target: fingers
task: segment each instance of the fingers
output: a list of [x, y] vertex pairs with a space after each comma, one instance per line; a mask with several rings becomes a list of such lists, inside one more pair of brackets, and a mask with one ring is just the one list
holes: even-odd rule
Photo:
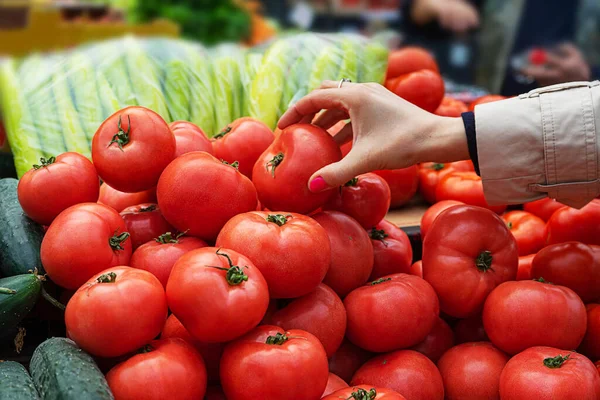
[[358, 150], [351, 150], [349, 154], [339, 162], [328, 165], [314, 173], [309, 182], [309, 189], [314, 192], [317, 192], [343, 185], [350, 180], [358, 175], [368, 172], [369, 170], [365, 161], [365, 157], [361, 155]]
[[350, 122], [345, 125], [338, 133], [333, 136], [334, 141], [340, 146], [352, 140], [353, 136], [353, 132], [352, 123]]
[[341, 109], [347, 112], [349, 108], [348, 104], [351, 100], [353, 91], [341, 90], [317, 89], [312, 92], [300, 100], [283, 114], [278, 123], [278, 128], [283, 129], [291, 125], [302, 121], [304, 117], [314, 117], [314, 114], [323, 109]]
[[554, 68], [548, 68], [544, 66], [532, 66], [525, 68], [521, 71], [524, 75], [529, 76], [539, 81], [547, 82], [548, 81], [552, 81], [556, 80], [560, 78], [560, 71]]
[[324, 81], [323, 81], [320, 87], [322, 89], [340, 88], [350, 87], [356, 85], [356, 83], [348, 82], [343, 82], [341, 87], [340, 86], [340, 82], [342, 81], [336, 81], [326, 80]]
[[332, 109], [326, 111], [317, 117], [317, 118], [313, 123], [318, 126], [326, 130], [333, 126], [341, 120], [344, 120], [349, 118], [348, 114], [342, 110]]

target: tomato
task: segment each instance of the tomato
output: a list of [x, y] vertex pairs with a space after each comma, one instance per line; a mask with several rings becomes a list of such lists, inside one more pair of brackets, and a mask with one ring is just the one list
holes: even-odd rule
[[161, 339], [179, 338], [194, 346], [194, 347], [200, 354], [205, 363], [208, 382], [219, 382], [219, 370], [220, 360], [224, 347], [224, 343], [207, 343], [195, 340], [173, 313], [167, 319], [161, 333]]
[[371, 353], [356, 346], [346, 339], [345, 339], [334, 355], [329, 358], [329, 371], [337, 375], [345, 381], [349, 382], [356, 370], [372, 357]]
[[480, 342], [489, 341], [483, 325], [482, 317], [478, 315], [470, 318], [462, 319], [457, 322], [454, 327], [454, 332], [456, 343], [459, 344], [471, 342]]
[[505, 213], [501, 216], [516, 239], [519, 256], [524, 256], [536, 253], [544, 246], [545, 239], [544, 235], [545, 227], [545, 222], [538, 217], [525, 211], [516, 210]]
[[451, 207], [457, 205], [464, 205], [464, 203], [454, 200], [443, 200], [434, 204], [427, 209], [423, 215], [421, 220], [420, 229], [421, 237], [424, 239], [430, 227], [434, 221], [442, 212]]
[[118, 111], [110, 116], [102, 123], [92, 139], [92, 158], [95, 166], [102, 180], [117, 190], [127, 192], [138, 192], [150, 189], [156, 185], [163, 170], [175, 158], [176, 144], [175, 137], [167, 124], [160, 115], [149, 109], [138, 106], [131, 106]]
[[523, 207], [524, 210], [533, 214], [537, 216], [546, 222], [549, 220], [554, 212], [563, 207], [565, 207], [565, 205], [553, 199], [548, 198], [545, 198], [524, 204]]
[[275, 214], [267, 212], [250, 212], [235, 216], [224, 226], [216, 241], [216, 246], [230, 248], [250, 258], [265, 278], [272, 298], [293, 298], [305, 295], [313, 291], [325, 277], [331, 260], [331, 255], [329, 239], [326, 231], [317, 223], [312, 218], [298, 214]]
[[375, 388], [369, 385], [359, 385], [349, 388], [345, 388], [334, 392], [328, 396], [322, 398], [322, 400], [359, 399], [375, 399], [398, 400], [406, 400], [405, 397], [392, 390], [383, 388]]
[[201, 356], [191, 345], [180, 339], [179, 338], [155, 340], [144, 346], [142, 352], [135, 355], [111, 369], [106, 376], [108, 384], [115, 398], [121, 400], [135, 400], [139, 399], [158, 400], [169, 398], [176, 398], [180, 400], [194, 400], [203, 398], [206, 391], [207, 381], [206, 368]]
[[175, 121], [168, 125], [173, 133], [176, 143], [175, 157], [178, 157], [183, 154], [195, 151], [203, 151], [208, 153], [214, 155], [212, 144], [202, 129], [190, 122], [184, 121]]
[[556, 211], [548, 221], [546, 229], [547, 244], [552, 244], [570, 241], [577, 241], [588, 244], [600, 245], [600, 199], [595, 199], [579, 210], [566, 206]]
[[341, 152], [338, 146], [327, 132], [317, 126], [306, 124], [298, 124], [286, 127], [258, 159], [254, 166], [252, 180], [257, 190], [262, 205], [271, 210], [282, 210], [304, 214], [314, 211], [322, 206], [334, 192], [330, 190], [314, 193], [309, 190], [308, 183], [313, 173], [325, 166], [341, 160]]
[[160, 333], [167, 316], [167, 304], [163, 288], [158, 280], [149, 272], [128, 267], [119, 266], [107, 269], [89, 279], [70, 299], [65, 312], [65, 323], [68, 336], [87, 352], [100, 357], [116, 357], [136, 350], [148, 343]]
[[329, 375], [327, 385], [323, 393], [321, 398], [323, 398], [341, 389], [348, 388], [348, 384], [346, 382], [336, 375], [332, 373], [329, 373]]
[[331, 258], [330, 265], [323, 282], [333, 289], [342, 298], [356, 288], [366, 283], [373, 269], [374, 259], [373, 247], [367, 233], [356, 220], [342, 213], [335, 211], [325, 211], [313, 216], [314, 220], [324, 228], [329, 238]]
[[445, 163], [432, 163], [434, 162], [423, 163], [419, 165], [418, 173], [419, 177], [419, 191], [426, 201], [432, 204], [436, 203], [436, 190], [439, 182], [446, 176], [454, 172], [474, 172], [474, 167], [472, 161], [457, 161], [459, 162]]
[[100, 186], [99, 193], [98, 203], [106, 205], [112, 208], [118, 212], [120, 212], [128, 207], [144, 203], [156, 203], [156, 188], [152, 188], [145, 191], [134, 193], [129, 193], [118, 191], [105, 183]]
[[496, 348], [491, 343], [483, 342], [476, 343], [465, 343], [452, 348], [445, 353], [438, 362], [438, 367], [444, 383], [446, 399], [499, 399], [500, 375], [509, 358], [508, 356]]
[[598, 371], [600, 375], [600, 360], [595, 363], [596, 367], [598, 370]]
[[164, 171], [160, 178], [157, 188], [158, 203], [165, 219], [179, 231], [209, 241], [214, 240], [221, 229], [229, 219], [238, 214], [256, 209], [257, 203], [257, 196], [256, 191], [250, 180], [239, 172], [234, 166], [224, 164], [205, 152], [191, 152], [183, 155], [174, 160]]
[[370, 385], [392, 389], [410, 400], [444, 400], [444, 389], [442, 379], [438, 370], [433, 362], [420, 353], [410, 350], [400, 350], [373, 358], [362, 366], [354, 375], [350, 384], [352, 386], [366, 382]]
[[207, 243], [197, 238], [183, 236], [183, 234], [174, 235], [170, 231], [160, 235], [154, 240], [149, 241], [136, 249], [131, 256], [130, 265], [132, 267], [145, 270], [150, 272], [158, 278], [165, 289], [172, 269], [176, 261], [184, 254], [192, 250], [208, 246]]
[[76, 289], [97, 273], [111, 267], [128, 264], [131, 256], [131, 241], [124, 222], [118, 213], [109, 207], [94, 203], [83, 203], [71, 207], [61, 213], [53, 222], [48, 229], [43, 239], [40, 253], [43, 266], [54, 283], [66, 289]]
[[585, 303], [600, 299], [600, 247], [595, 248], [578, 242], [568, 242], [564, 243], [551, 245], [541, 250], [534, 258], [532, 264], [531, 274], [533, 278], [542, 278], [547, 281], [559, 285], [566, 286], [575, 292], [582, 300]]
[[449, 349], [454, 346], [454, 333], [448, 324], [442, 319], [438, 317], [432, 328], [423, 341], [409, 348], [416, 351], [426, 356], [434, 362], [437, 362], [440, 357]]
[[356, 177], [349, 181], [337, 191], [324, 206], [324, 210], [336, 210], [347, 214], [352, 217], [357, 221], [366, 229], [374, 228], [387, 214], [390, 204], [390, 190], [388, 185], [382, 177], [373, 173], [367, 173]]
[[516, 280], [528, 280], [533, 279], [532, 272], [532, 266], [533, 260], [536, 254], [531, 254], [523, 257], [519, 257], [518, 268]]
[[579, 349], [579, 352], [594, 360], [600, 359], [600, 304], [589, 304], [586, 306], [587, 314], [587, 328], [586, 333]]
[[428, 70], [420, 70], [414, 72], [408, 73], [386, 81], [385, 85], [387, 89], [411, 103], [429, 112], [433, 113], [439, 106], [444, 98], [445, 90], [444, 82], [441, 76], [436, 72]]
[[386, 79], [394, 78], [408, 73], [420, 70], [430, 70], [435, 72], [439, 72], [439, 69], [434, 57], [424, 48], [409, 46], [390, 52], [388, 59], [388, 65]]
[[158, 205], [151, 203], [144, 203], [138, 205], [125, 208], [120, 214], [124, 221], [128, 232], [129, 232], [133, 250], [137, 249], [141, 245], [150, 241], [156, 238], [160, 235], [173, 229], [164, 218], [161, 213]]
[[425, 238], [423, 246], [423, 269], [424, 277], [434, 288], [440, 300], [440, 309], [452, 317], [465, 318], [479, 313], [488, 294], [500, 283], [516, 278], [518, 259], [516, 241], [502, 220], [495, 214], [483, 208], [465, 205], [458, 205], [445, 210], [435, 220]]
[[278, 326], [286, 330], [293, 329], [301, 329], [312, 334], [320, 340], [324, 347], [328, 357], [332, 356], [340, 346], [344, 338], [346, 330], [346, 311], [341, 300], [334, 291], [324, 284], [319, 284], [313, 292], [296, 299], [283, 308], [273, 313], [265, 322], [265, 324]]
[[553, 346], [562, 348], [575, 349], [582, 342], [586, 329], [586, 313], [584, 304], [581, 300], [571, 289], [561, 286], [531, 280], [522, 281], [505, 282], [492, 291], [485, 303], [483, 314], [484, 327], [491, 341], [495, 346], [509, 354], [515, 354], [533, 346]]
[[63, 211], [73, 205], [86, 202], [97, 202], [99, 195], [99, 178], [93, 165], [87, 158], [77, 153], [69, 152], [47, 159], [41, 159], [41, 164], [26, 172], [19, 181], [17, 192], [19, 202], [26, 215], [41, 225], [48, 225]]
[[502, 400], [568, 399], [581, 399], [591, 400], [600, 398], [600, 376], [591, 361], [585, 357], [574, 352], [557, 348], [539, 346], [530, 348], [513, 357], [506, 365], [500, 377], [500, 396]]
[[408, 273], [412, 275], [419, 276], [417, 277], [423, 278], [422, 261], [423, 260], [419, 260], [412, 264], [410, 269]]
[[417, 191], [419, 182], [418, 177], [418, 167], [416, 165], [402, 169], [373, 171], [378, 175], [385, 179], [390, 189], [391, 196], [390, 207], [393, 208], [397, 208], [409, 202], [413, 198]]
[[248, 258], [232, 250], [221, 248], [206, 247], [187, 252], [174, 265], [166, 287], [166, 291], [169, 307], [194, 338], [204, 342], [226, 342], [241, 336], [255, 327], [262, 319], [267, 309], [269, 301], [267, 284], [261, 273]]
[[245, 117], [235, 120], [212, 138], [212, 144], [216, 158], [231, 162], [239, 161], [239, 168], [240, 172], [252, 180], [252, 172], [254, 165], [263, 152], [271, 145], [275, 138], [273, 132], [263, 123], [256, 119], [248, 117]]
[[469, 105], [469, 111], [475, 111], [475, 106], [482, 104], [498, 101], [500, 101], [506, 99], [507, 97], [499, 95], [485, 95], [480, 97], [474, 101]]
[[436, 198], [438, 201], [447, 200], [456, 200], [471, 205], [486, 208], [499, 214], [506, 210], [506, 205], [489, 205], [484, 196], [482, 181], [480, 177], [474, 172], [454, 172], [443, 178], [438, 184], [436, 191]]
[[439, 107], [435, 110], [435, 114], [440, 116], [451, 117], [461, 117], [462, 113], [469, 111], [468, 106], [463, 102], [459, 100], [454, 99], [450, 97], [444, 97]]
[[[374, 281], [351, 292], [344, 300], [348, 318], [346, 334], [349, 340], [360, 347], [373, 352], [385, 352], [412, 346], [422, 342], [435, 325], [439, 314], [439, 306], [437, 297], [432, 287], [424, 280], [416, 276], [405, 274], [394, 274]], [[392, 309], [397, 311], [390, 314]]]
[[410, 273], [413, 254], [410, 240], [405, 232], [387, 220], [383, 220], [373, 228], [368, 231], [373, 249], [374, 260], [373, 267], [369, 280], [375, 280], [383, 276], [398, 273]]
[[228, 400], [264, 399], [293, 400], [318, 400], [326, 387], [328, 379], [327, 358], [323, 347], [317, 338], [307, 332], [300, 330], [285, 331], [277, 327], [265, 325], [258, 327], [243, 337], [227, 345], [221, 360], [221, 383]]

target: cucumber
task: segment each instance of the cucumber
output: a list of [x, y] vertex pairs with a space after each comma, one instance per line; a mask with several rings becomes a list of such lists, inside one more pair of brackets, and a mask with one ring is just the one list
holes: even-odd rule
[[34, 273], [29, 274], [24, 274], [0, 279], [0, 332], [5, 332], [15, 328], [24, 317], [29, 313], [36, 303], [40, 295], [42, 288], [42, 278]]
[[21, 400], [35, 400], [40, 398], [30, 376], [25, 368], [19, 363], [11, 361], [0, 362], [0, 399]]
[[43, 400], [97, 400], [114, 399], [104, 376], [90, 355], [81, 350], [72, 340], [65, 338], [50, 338], [38, 346], [34, 352], [30, 364], [30, 370], [33, 381]]
[[36, 269], [43, 275], [43, 270], [40, 257], [40, 248], [44, 233], [42, 226], [27, 217], [20, 206], [17, 195], [18, 180], [11, 178], [0, 179], [0, 276], [12, 276], [27, 273]]

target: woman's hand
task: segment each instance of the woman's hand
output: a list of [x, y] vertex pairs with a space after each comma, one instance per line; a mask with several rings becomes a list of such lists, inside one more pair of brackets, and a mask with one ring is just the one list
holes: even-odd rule
[[325, 81], [320, 88], [307, 95], [290, 108], [280, 119], [278, 126], [281, 130], [295, 123], [310, 123], [318, 111], [325, 110], [314, 123], [326, 130], [341, 120], [350, 118], [350, 122], [333, 138], [340, 145], [352, 140], [354, 145], [348, 155], [339, 162], [327, 166], [318, 171], [311, 177], [309, 187], [314, 192], [341, 185], [360, 174], [376, 170], [405, 168], [420, 162], [449, 162], [468, 159], [469, 155], [464, 126], [461, 118], [440, 117], [427, 112], [397, 96], [380, 85], [372, 83], [362, 84], [345, 83], [338, 89], [338, 82]]

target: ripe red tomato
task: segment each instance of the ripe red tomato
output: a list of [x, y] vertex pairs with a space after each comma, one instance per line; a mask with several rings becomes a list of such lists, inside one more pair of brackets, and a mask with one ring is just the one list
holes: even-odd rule
[[483, 320], [485, 329], [492, 343], [500, 349], [510, 354], [516, 354], [532, 346], [553, 346], [562, 348], [575, 349], [582, 342], [586, 329], [586, 313], [584, 304], [574, 292], [566, 287], [530, 280], [505, 282], [492, 291], [486, 300], [483, 313]]
[[586, 333], [579, 349], [579, 352], [585, 355], [592, 360], [600, 359], [600, 304], [591, 303], [586, 306], [587, 314], [587, 328]]
[[386, 77], [386, 80], [419, 70], [430, 70], [438, 73], [439, 69], [434, 57], [426, 49], [419, 47], [415, 47], [409, 46], [390, 52], [388, 59], [388, 65]]
[[546, 222], [549, 220], [554, 212], [563, 207], [565, 207], [565, 205], [553, 199], [548, 198], [545, 198], [524, 204], [523, 207], [524, 210], [533, 214], [537, 216]]
[[402, 169], [373, 171], [378, 175], [384, 178], [388, 185], [389, 186], [391, 195], [390, 208], [397, 208], [409, 202], [413, 198], [417, 191], [419, 182], [418, 177], [418, 167], [416, 165]]
[[280, 134], [258, 159], [254, 166], [252, 180], [257, 190], [262, 205], [271, 210], [282, 210], [307, 214], [323, 206], [328, 199], [333, 194], [332, 190], [316, 193], [311, 192], [308, 187], [308, 182], [313, 173], [325, 166], [341, 160], [341, 152], [338, 146], [327, 132], [317, 126], [306, 124], [298, 124], [285, 128]]
[[365, 399], [372, 400], [370, 399], [402, 400], [406, 400], [406, 398], [398, 393], [389, 389], [381, 388], [376, 388], [369, 385], [357, 385], [339, 390], [332, 393], [328, 396], [322, 398], [322, 400], [359, 399]]
[[443, 200], [436, 203], [429, 207], [422, 217], [421, 222], [420, 229], [421, 237], [424, 239], [431, 226], [434, 221], [442, 212], [451, 207], [457, 205], [465, 205], [462, 202], [454, 200]]
[[331, 255], [329, 239], [326, 231], [310, 217], [297, 214], [277, 214], [256, 211], [237, 215], [229, 220], [220, 233], [216, 242], [216, 246], [230, 248], [250, 258], [265, 278], [272, 298], [293, 298], [305, 295], [313, 291], [325, 277], [331, 260]]
[[26, 215], [41, 225], [48, 225], [63, 211], [73, 205], [86, 202], [97, 202], [99, 195], [99, 178], [93, 165], [87, 158], [77, 153], [69, 152], [47, 159], [41, 158], [41, 165], [36, 165], [24, 174], [19, 181], [17, 192], [19, 202]]
[[435, 114], [440, 116], [451, 117], [461, 117], [462, 113], [469, 111], [468, 106], [464, 102], [448, 97], [444, 97], [439, 107], [435, 110]]
[[518, 259], [516, 241], [502, 220], [495, 214], [483, 208], [466, 205], [458, 205], [445, 210], [435, 220], [425, 238], [423, 246], [423, 269], [424, 277], [434, 288], [440, 300], [440, 309], [447, 314], [459, 318], [465, 318], [479, 313], [488, 294], [500, 283], [516, 278]]
[[508, 356], [496, 348], [491, 343], [483, 342], [476, 343], [465, 343], [452, 348], [445, 353], [438, 362], [438, 367], [444, 383], [446, 399], [499, 399], [500, 375], [509, 358]]
[[254, 165], [263, 152], [268, 148], [275, 139], [273, 132], [262, 122], [253, 118], [246, 117], [235, 120], [212, 138], [212, 144], [215, 156], [230, 163], [239, 162], [239, 168], [240, 172], [252, 180], [252, 172]]
[[175, 121], [168, 125], [173, 133], [176, 143], [175, 157], [178, 157], [183, 154], [195, 151], [204, 151], [212, 155], [214, 155], [211, 141], [208, 138], [203, 130], [193, 123], [186, 121]]
[[191, 400], [202, 399], [206, 393], [207, 379], [205, 364], [199, 353], [189, 344], [178, 338], [155, 340], [144, 346], [141, 352], [112, 368], [106, 376], [107, 381], [112, 392], [116, 399], [138, 399], [159, 400], [169, 398], [176, 398], [182, 400]]
[[144, 191], [135, 193], [129, 193], [118, 191], [105, 183], [100, 186], [99, 193], [98, 203], [106, 205], [112, 208], [118, 212], [120, 212], [128, 207], [144, 203], [156, 203], [157, 200], [156, 195], [156, 187]]
[[485, 95], [480, 97], [474, 101], [469, 105], [469, 111], [475, 111], [475, 106], [482, 104], [498, 101], [506, 99], [507, 97], [499, 95]]
[[[243, 337], [227, 345], [221, 360], [221, 383], [228, 400], [253, 399], [257, 398], [285, 400], [318, 400], [325, 389], [328, 379], [327, 358], [323, 347], [317, 338], [307, 332], [300, 330], [285, 331], [277, 327], [265, 325], [256, 328]], [[251, 376], [253, 379], [244, 379]]]
[[176, 261], [184, 254], [192, 250], [208, 246], [207, 243], [197, 238], [184, 236], [181, 234], [175, 235], [170, 232], [166, 232], [158, 236], [155, 240], [149, 241], [136, 249], [131, 256], [130, 265], [131, 267], [145, 270], [150, 272], [158, 278], [165, 289], [171, 272]]
[[89, 279], [70, 299], [65, 312], [65, 321], [68, 337], [75, 341], [86, 352], [101, 357], [117, 357], [136, 350], [148, 343], [160, 333], [167, 316], [167, 304], [164, 291], [158, 279], [146, 271], [121, 266], [107, 269]]
[[349, 181], [343, 186], [339, 188], [324, 206], [324, 210], [336, 210], [345, 213], [352, 217], [366, 229], [374, 228], [387, 214], [390, 204], [390, 189], [386, 181], [381, 177], [373, 173], [367, 173], [356, 177]]
[[472, 161], [457, 161], [459, 162], [445, 163], [432, 163], [434, 162], [423, 163], [419, 165], [418, 173], [419, 177], [419, 191], [426, 201], [432, 204], [436, 203], [436, 190], [439, 182], [446, 176], [454, 172], [474, 172], [474, 167]]
[[546, 229], [547, 244], [563, 243], [569, 241], [577, 241], [588, 244], [600, 245], [600, 199], [595, 199], [579, 210], [566, 206], [556, 211], [548, 221]]
[[283, 308], [275, 312], [263, 322], [269, 325], [278, 326], [286, 330], [295, 329], [300, 329], [312, 334], [320, 340], [323, 345], [328, 357], [332, 356], [340, 346], [343, 340], [346, 330], [346, 311], [341, 300], [334, 291], [324, 284], [319, 284], [315, 290], [308, 294], [294, 300]]
[[432, 328], [423, 341], [409, 348], [418, 352], [426, 356], [434, 362], [437, 362], [446, 351], [454, 346], [454, 333], [448, 324], [442, 319], [438, 317]]
[[372, 353], [369, 352], [356, 346], [346, 339], [345, 338], [341, 345], [335, 353], [329, 359], [329, 371], [337, 375], [345, 381], [349, 382], [354, 374], [358, 369], [361, 366], [372, 357]]
[[532, 264], [534, 257], [535, 259], [536, 254], [530, 254], [530, 255], [519, 257], [518, 268], [516, 279], [517, 281], [524, 280], [528, 280], [533, 279], [532, 272]]
[[423, 278], [422, 260], [419, 260], [412, 264], [409, 272], [408, 273], [412, 275], [419, 276], [417, 277]]
[[374, 258], [373, 247], [367, 233], [356, 220], [342, 213], [335, 211], [324, 211], [313, 216], [314, 220], [324, 228], [329, 238], [331, 253], [330, 266], [322, 282], [330, 287], [342, 298], [356, 288], [366, 283], [373, 269]]
[[539, 346], [530, 348], [513, 357], [506, 365], [500, 377], [500, 396], [502, 400], [566, 399], [600, 399], [600, 375], [590, 360], [583, 356], [571, 351], [557, 348]]
[[160, 115], [149, 109], [138, 106], [131, 106], [118, 111], [107, 118], [96, 132], [92, 140], [92, 158], [95, 166], [102, 180], [117, 190], [127, 192], [138, 192], [150, 189], [156, 185], [162, 172], [175, 156], [176, 146], [175, 138], [170, 128]]
[[192, 152], [179, 157], [172, 162], [164, 171], [160, 178], [157, 189], [158, 204], [165, 219], [181, 232], [210, 241], [215, 239], [221, 229], [229, 219], [238, 214], [256, 209], [257, 203], [257, 196], [256, 191], [250, 180], [239, 172], [234, 166], [224, 164], [206, 152]]
[[574, 291], [582, 300], [585, 303], [600, 299], [600, 247], [595, 248], [578, 242], [568, 242], [564, 243], [551, 245], [539, 251], [533, 260], [532, 265], [531, 274], [532, 278], [542, 278], [547, 281], [559, 285], [565, 286]]
[[443, 178], [438, 184], [436, 191], [436, 198], [438, 201], [447, 200], [456, 200], [471, 205], [486, 208], [499, 214], [506, 210], [506, 205], [489, 205], [484, 196], [482, 181], [480, 177], [474, 172], [454, 172]]
[[546, 224], [542, 219], [526, 211], [515, 210], [505, 213], [501, 217], [506, 223], [509, 229], [516, 239], [519, 256], [524, 256], [536, 253], [544, 246], [545, 242], [544, 230]]
[[[327, 385], [321, 397], [322, 399], [331, 394], [341, 389], [348, 388], [348, 384], [338, 376], [332, 373], [329, 374]], [[343, 398], [346, 399], [347, 397]]]
[[427, 111], [432, 113], [438, 108], [441, 103], [445, 93], [445, 86], [442, 77], [436, 72], [428, 70], [420, 70], [414, 72], [408, 73], [386, 81], [385, 85], [387, 89], [411, 103]]
[[129, 232], [133, 250], [146, 243], [156, 238], [160, 235], [173, 230], [173, 229], [161, 214], [159, 206], [152, 203], [144, 203], [125, 208], [120, 214], [124, 221], [128, 232]]
[[362, 366], [354, 375], [351, 382], [351, 387], [365, 381], [374, 386], [389, 388], [411, 400], [444, 400], [444, 389], [441, 375], [433, 362], [420, 353], [410, 350], [400, 350], [373, 358]]
[[473, 342], [485, 342], [489, 341], [483, 325], [483, 321], [481, 315], [459, 320], [454, 327], [454, 332], [456, 343], [459, 344]]
[[387, 275], [398, 273], [410, 273], [413, 254], [410, 240], [404, 231], [388, 221], [383, 220], [374, 227], [368, 231], [373, 249], [374, 259], [373, 268], [369, 280], [374, 280]]
[[111, 267], [128, 264], [131, 256], [131, 241], [124, 222], [118, 213], [109, 207], [94, 203], [83, 203], [71, 207], [61, 213], [53, 222], [48, 229], [43, 239], [41, 247], [41, 261], [47, 273], [55, 284], [67, 289], [76, 289], [97, 273]]
[[[439, 306], [437, 297], [432, 287], [424, 280], [415, 276], [406, 274], [397, 274], [384, 277], [352, 291], [344, 300], [348, 318], [346, 334], [349, 340], [360, 347], [373, 352], [385, 352], [408, 347], [415, 345], [423, 341], [434, 326], [439, 315]], [[398, 310], [396, 314], [390, 315], [390, 309]]]

